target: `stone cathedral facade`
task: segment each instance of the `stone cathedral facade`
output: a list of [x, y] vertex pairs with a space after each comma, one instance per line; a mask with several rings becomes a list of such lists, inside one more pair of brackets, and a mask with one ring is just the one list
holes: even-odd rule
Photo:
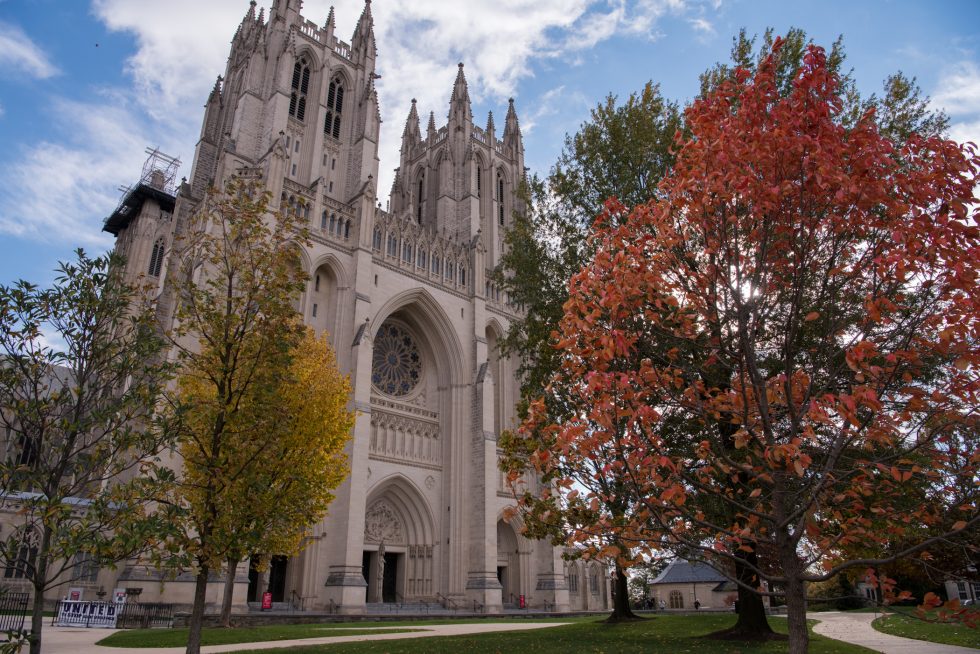
[[[275, 558], [269, 573], [242, 575], [235, 602], [256, 599], [267, 587], [279, 601], [316, 611], [364, 612], [377, 602], [435, 602], [495, 612], [520, 602], [559, 610], [605, 608], [609, 602], [607, 576], [599, 567], [565, 563], [558, 548], [522, 537], [519, 523], [504, 521], [504, 509], [513, 502], [498, 469], [497, 435], [514, 423], [518, 389], [514, 363], [497, 355], [497, 343], [516, 312], [487, 277], [502, 253], [503, 234], [518, 206], [515, 191], [525, 172], [522, 137], [512, 100], [499, 135], [491, 113], [484, 129], [474, 124], [462, 63], [451, 91], [447, 123], [439, 128], [433, 113], [423, 127], [413, 99], [402, 135], [401, 152], [387, 210], [382, 210], [377, 188], [380, 115], [375, 85], [377, 56], [370, 1], [365, 6], [349, 44], [337, 39], [333, 9], [322, 25], [302, 17], [300, 0], [274, 0], [268, 17], [252, 2], [232, 41], [226, 69], [209, 96], [189, 178], [172, 185], [174, 161], [156, 157], [105, 224], [128, 261], [132, 279], [142, 276], [158, 282], [162, 321], [173, 311], [166, 284], [167, 271], [178, 267], [181, 231], [209, 189], [238, 174], [260, 180], [287, 211], [302, 212], [312, 230], [312, 245], [301, 253], [310, 280], [298, 306], [308, 325], [329, 334], [342, 370], [351, 375], [358, 418], [349, 451], [352, 475], [338, 490], [327, 518], [313, 529], [307, 548], [295, 558]], [[191, 578], [154, 585], [152, 571], [129, 567], [112, 584], [122, 587], [143, 586], [143, 600], [190, 602]], [[219, 601], [220, 582], [209, 588], [209, 601]]]

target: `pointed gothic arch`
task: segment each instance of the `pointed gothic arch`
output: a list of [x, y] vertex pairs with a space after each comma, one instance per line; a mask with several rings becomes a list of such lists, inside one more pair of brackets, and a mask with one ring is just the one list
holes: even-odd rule
[[[384, 545], [386, 568], [390, 565], [389, 558], [396, 567], [394, 571], [388, 569], [388, 574], [393, 574], [396, 593], [406, 598], [432, 597], [435, 587], [434, 581], [435, 571], [434, 558], [437, 528], [433, 514], [422, 492], [407, 476], [396, 472], [379, 481], [368, 495], [366, 505], [364, 541], [365, 551], [375, 558], [368, 573], [369, 598], [373, 587], [377, 588], [379, 580], [378, 558]], [[375, 601], [382, 600], [375, 591]]]
[[311, 326], [319, 333], [326, 331], [332, 346], [336, 350], [339, 344], [337, 339], [347, 304], [345, 295], [348, 288], [347, 275], [343, 265], [334, 253], [327, 253], [319, 257], [311, 266], [306, 291], [308, 295], [306, 321]]
[[396, 315], [425, 338], [435, 360], [433, 366], [437, 372], [439, 386], [462, 383], [464, 356], [458, 337], [451, 321], [443, 308], [426, 288], [415, 288], [401, 293], [392, 298], [380, 308], [371, 322], [372, 336], [376, 335], [378, 330], [389, 316]]

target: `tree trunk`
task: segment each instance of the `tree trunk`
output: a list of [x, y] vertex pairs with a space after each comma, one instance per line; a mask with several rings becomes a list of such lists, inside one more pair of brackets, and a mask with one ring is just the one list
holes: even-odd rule
[[223, 627], [230, 627], [231, 613], [236, 573], [239, 561], [236, 559], [229, 558], [227, 562], [227, 570], [220, 618], [220, 622]]
[[628, 579], [625, 571], [617, 562], [616, 566], [613, 609], [612, 613], [607, 620], [609, 622], [616, 622], [626, 620], [634, 620], [641, 619], [632, 612], [629, 601], [628, 586]]
[[40, 581], [35, 581], [33, 586], [34, 590], [34, 595], [32, 604], [31, 619], [30, 650], [30, 654], [41, 654], [41, 639], [43, 620], [44, 599], [43, 594], [44, 589], [43, 576]]
[[186, 654], [200, 654], [201, 640], [201, 633], [206, 600], [206, 595], [209, 573], [209, 569], [207, 565], [201, 565], [196, 580], [194, 599], [192, 611], [189, 626], [189, 631]]
[[44, 596], [51, 539], [51, 529], [46, 525], [42, 527], [41, 540], [37, 557], [33, 563], [34, 569], [31, 578], [34, 592], [31, 615], [30, 654], [40, 654], [43, 622]]
[[[763, 598], [757, 593], [739, 584], [738, 591], [738, 613], [737, 622], [730, 632], [746, 639], [761, 639], [768, 638], [773, 632], [767, 620]], [[748, 553], [743, 551], [737, 555], [735, 563], [736, 580], [755, 589], [759, 586], [759, 578], [749, 566], [758, 562], [755, 552]]]
[[786, 601], [788, 622], [789, 654], [808, 654], [809, 636], [806, 620], [806, 596], [805, 583], [799, 580], [796, 573], [786, 573]]

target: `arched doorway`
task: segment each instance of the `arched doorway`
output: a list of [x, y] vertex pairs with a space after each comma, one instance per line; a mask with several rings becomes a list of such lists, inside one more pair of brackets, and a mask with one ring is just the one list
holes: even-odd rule
[[516, 532], [512, 526], [500, 519], [497, 523], [497, 576], [502, 588], [502, 600], [504, 604], [518, 605], [520, 597], [524, 592], [521, 580], [521, 553]]
[[431, 513], [421, 494], [406, 477], [398, 475], [382, 482], [369, 496], [365, 518], [364, 549], [362, 560], [362, 571], [367, 582], [367, 602], [392, 602], [416, 600], [434, 596], [434, 568], [433, 564], [434, 532]]

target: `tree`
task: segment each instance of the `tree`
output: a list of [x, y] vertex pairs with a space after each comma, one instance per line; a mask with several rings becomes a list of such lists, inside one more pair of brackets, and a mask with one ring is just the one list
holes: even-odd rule
[[178, 302], [172, 339], [181, 369], [175, 404], [182, 423], [179, 448], [183, 463], [182, 474], [171, 501], [183, 511], [179, 549], [197, 573], [187, 652], [198, 653], [209, 573], [220, 570], [229, 556], [235, 556], [235, 529], [247, 527], [233, 523], [238, 514], [230, 508], [245, 500], [239, 493], [275, 441], [269, 426], [286, 408], [290, 400], [279, 395], [281, 379], [289, 375], [292, 357], [304, 334], [293, 305], [303, 288], [305, 276], [299, 265], [296, 244], [307, 239], [299, 212], [271, 213], [268, 206], [270, 195], [255, 184], [234, 179], [222, 193], [211, 191], [193, 218], [179, 253], [181, 258], [173, 283]]
[[8, 436], [10, 457], [0, 461], [0, 502], [16, 511], [16, 525], [0, 547], [0, 557], [6, 577], [27, 580], [33, 588], [31, 654], [40, 653], [45, 591], [71, 581], [73, 572], [79, 565], [109, 565], [136, 555], [160, 537], [167, 521], [146, 508], [158, 481], [157, 454], [170, 443], [170, 430], [157, 419], [156, 402], [172, 371], [162, 355], [164, 342], [156, 329], [153, 304], [143, 292], [125, 285], [121, 276], [122, 261], [113, 256], [91, 258], [78, 249], [76, 261], [61, 264], [53, 287], [43, 289], [24, 281], [0, 288], [0, 421]]
[[[631, 94], [621, 106], [611, 94], [591, 112], [591, 121], [583, 124], [577, 134], [567, 137], [562, 154], [545, 183], [533, 177], [523, 189], [531, 209], [527, 215], [515, 214], [513, 226], [505, 235], [506, 249], [495, 277], [513, 300], [524, 308], [524, 315], [512, 325], [502, 343], [503, 350], [519, 355], [523, 405], [538, 392], [558, 367], [558, 360], [550, 335], [562, 314], [562, 307], [568, 296], [568, 280], [589, 258], [590, 245], [586, 238], [598, 207], [612, 195], [631, 205], [644, 203], [655, 194], [657, 184], [673, 162], [671, 148], [681, 124], [679, 106], [663, 99], [658, 87], [648, 82], [641, 92]], [[617, 565], [613, 618], [634, 617], [629, 607], [626, 570]], [[529, 524], [528, 534], [561, 542], [563, 533], [542, 522], [540, 530]], [[510, 453], [520, 458], [520, 447]]]
[[633, 93], [620, 105], [612, 94], [590, 112], [591, 120], [582, 124], [576, 135], [566, 136], [563, 152], [545, 181], [533, 176], [522, 189], [528, 214], [515, 213], [512, 229], [505, 234], [506, 247], [494, 278], [524, 312], [520, 320], [513, 322], [501, 346], [519, 356], [522, 393], [525, 403], [536, 395], [558, 367], [550, 336], [562, 313], [562, 307], [568, 296], [568, 280], [589, 260], [588, 234], [599, 209], [610, 196], [631, 207], [647, 202], [655, 194], [657, 185], [673, 163], [672, 147], [676, 133], [682, 126], [679, 106], [663, 98], [657, 85], [648, 82], [639, 93]]
[[235, 450], [261, 449], [251, 465], [229, 484], [229, 490], [220, 498], [226, 503], [218, 512], [222, 519], [217, 529], [228, 532], [220, 537], [230, 543], [226, 556], [226, 582], [221, 617], [223, 625], [229, 626], [234, 584], [238, 564], [247, 557], [255, 555], [293, 555], [303, 547], [310, 526], [321, 520], [334, 496], [330, 493], [345, 479], [349, 471], [344, 450], [353, 430], [355, 414], [346, 407], [352, 392], [349, 379], [339, 373], [332, 348], [324, 335], [319, 338], [307, 327], [294, 352], [287, 375], [280, 379], [276, 393], [282, 400], [280, 411], [262, 416], [264, 438], [235, 444]]
[[[559, 366], [559, 352], [553, 347], [552, 330], [561, 318], [568, 295], [568, 280], [591, 257], [590, 233], [592, 220], [607, 197], [618, 197], [628, 210], [657, 194], [653, 186], [665, 175], [673, 160], [671, 148], [675, 134], [684, 127], [676, 106], [665, 102], [649, 83], [641, 96], [631, 96], [625, 107], [616, 108], [612, 97], [593, 111], [593, 122], [584, 124], [576, 137], [568, 137], [562, 156], [549, 178], [547, 187], [535, 178], [530, 184], [531, 210], [527, 217], [517, 217], [507, 237], [510, 247], [497, 274], [499, 283], [527, 310], [524, 316], [513, 323], [503, 345], [521, 355], [525, 403], [531, 400], [550, 381]], [[916, 84], [899, 73], [886, 79], [884, 97], [861, 98], [850, 72], [840, 77], [844, 106], [840, 123], [849, 126], [874, 107], [881, 132], [898, 142], [913, 132], [937, 136], [945, 130], [949, 121], [943, 113], [931, 110]], [[751, 569], [757, 554], [743, 551], [746, 565], [737, 560], [729, 572], [741, 580], [737, 624], [726, 633], [735, 638], [771, 636], [762, 599], [749, 589], [759, 584]], [[743, 29], [734, 40], [731, 55], [734, 66], [719, 64], [701, 75], [702, 95], [733, 77], [737, 67], [753, 72], [771, 51], [773, 32], [767, 29], [759, 50]], [[775, 60], [776, 85], [781, 96], [788, 95], [801, 65], [809, 40], [804, 30], [790, 29]], [[845, 58], [842, 39], [838, 38], [827, 61], [831, 71], [840, 72]], [[645, 153], [650, 159], [640, 174], [633, 173]], [[722, 421], [716, 428], [728, 431], [728, 441], [735, 430]], [[518, 457], [509, 459], [509, 465], [522, 465]]]
[[[674, 171], [660, 187], [661, 199], [630, 211], [611, 202], [594, 238], [596, 252], [590, 264], [574, 277], [559, 334], [562, 361], [547, 400], [571, 407], [555, 422], [544, 399], [534, 402], [522, 430], [531, 442], [534, 471], [553, 482], [528, 505], [550, 504], [558, 515], [584, 505], [597, 515], [572, 537], [590, 540], [596, 531], [609, 532], [641, 553], [665, 546], [693, 549], [724, 570], [749, 549], [759, 556], [752, 572], [786, 593], [791, 653], [807, 651], [805, 586], [851, 570], [867, 570], [924, 552], [944, 540], [976, 541], [979, 452], [964, 448], [963, 425], [976, 413], [980, 356], [980, 230], [972, 199], [980, 168], [974, 147], [913, 133], [902, 143], [881, 134], [872, 110], [845, 127], [838, 81], [821, 49], [810, 46], [786, 96], [779, 91], [779, 39], [754, 73], [741, 68], [689, 108], [685, 116], [690, 135], [681, 145]], [[581, 489], [561, 473], [573, 459], [627, 485], [635, 501], [625, 519], [602, 507], [607, 497]], [[911, 489], [930, 500], [909, 511], [905, 497]], [[905, 540], [902, 549], [881, 555], [889, 544]], [[874, 555], [854, 555], [863, 546]]]

